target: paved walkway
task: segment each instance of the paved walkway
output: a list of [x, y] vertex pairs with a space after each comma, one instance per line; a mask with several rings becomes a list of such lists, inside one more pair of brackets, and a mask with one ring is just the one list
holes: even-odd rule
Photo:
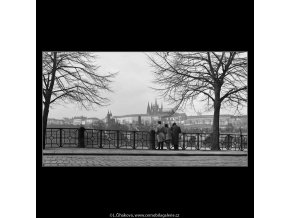
[[176, 151], [172, 150], [150, 150], [116, 149], [77, 148], [59, 148], [49, 149], [50, 148], [43, 150], [43, 166], [78, 167], [92, 167], [96, 166], [103, 167], [101, 166], [121, 167], [156, 166], [160, 167], [167, 166], [247, 166], [247, 151], [210, 151], [180, 150]]
[[199, 150], [200, 151], [194, 150], [177, 150], [179, 151], [171, 150], [157, 150], [125, 149], [110, 149], [88, 148], [46, 148], [43, 152], [44, 155], [93, 155], [118, 156], [122, 155], [129, 156], [247, 156], [247, 151], [226, 151], [228, 150], [221, 151]]
[[247, 166], [247, 157], [243, 156], [125, 156], [127, 155], [119, 156], [115, 156], [83, 155], [43, 155], [43, 166], [46, 167], [151, 167], [155, 166], [160, 167], [176, 167], [180, 166], [189, 167], [223, 167]]

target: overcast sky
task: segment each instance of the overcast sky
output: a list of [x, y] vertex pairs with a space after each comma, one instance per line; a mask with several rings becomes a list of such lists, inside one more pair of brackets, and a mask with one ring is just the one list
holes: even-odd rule
[[[81, 109], [77, 104], [53, 105], [49, 113], [49, 117], [60, 119], [64, 117], [84, 116], [91, 117], [104, 118], [109, 110], [111, 111], [113, 115], [121, 115], [142, 113], [142, 114], [146, 113], [148, 101], [154, 103], [156, 97], [159, 104], [163, 102], [163, 108], [169, 108], [173, 107], [169, 105], [162, 99], [158, 98], [158, 93], [149, 88], [156, 85], [152, 85], [153, 76], [152, 69], [149, 65], [148, 57], [142, 52], [97, 52], [98, 55], [97, 64], [101, 66], [100, 71], [105, 72], [119, 72], [111, 86], [115, 92], [107, 95], [111, 100], [111, 104], [107, 107], [100, 107], [93, 111], [86, 111], [85, 109]], [[186, 115], [196, 115], [195, 110], [190, 106], [185, 109]], [[220, 114], [233, 114], [233, 111], [223, 110]], [[197, 103], [195, 103], [196, 110], [202, 110], [202, 107]], [[213, 112], [206, 112], [200, 111], [204, 114], [213, 114]], [[247, 108], [242, 112], [246, 115]]]

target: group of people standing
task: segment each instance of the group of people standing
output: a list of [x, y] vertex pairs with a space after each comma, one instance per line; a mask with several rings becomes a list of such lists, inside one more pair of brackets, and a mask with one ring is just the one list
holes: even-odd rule
[[[158, 150], [163, 150], [164, 143], [166, 144], [167, 150], [170, 150], [170, 145], [173, 144], [174, 148], [174, 150], [178, 150], [179, 135], [181, 132], [181, 130], [179, 126], [175, 124], [174, 122], [170, 128], [167, 123], [163, 126], [161, 125], [161, 121], [158, 121], [158, 124], [155, 130], [156, 135], [158, 144]], [[155, 145], [154, 144], [153, 149], [155, 149]]]

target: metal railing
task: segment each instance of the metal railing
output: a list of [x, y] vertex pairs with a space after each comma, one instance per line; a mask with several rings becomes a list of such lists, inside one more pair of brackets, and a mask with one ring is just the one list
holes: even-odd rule
[[[80, 129], [76, 128], [47, 128], [46, 133], [45, 147], [55, 148], [58, 147], [79, 147], [94, 148], [137, 149], [152, 149], [152, 146], [157, 147], [156, 135], [152, 136], [150, 132], [140, 131], [105, 130], [89, 129], [83, 129], [83, 135], [80, 134]], [[179, 136], [179, 149], [188, 150], [211, 150], [211, 133], [181, 133]], [[220, 150], [248, 150], [248, 136], [245, 134], [228, 133], [230, 134], [220, 133]], [[172, 143], [169, 148], [173, 149]], [[166, 146], [164, 142], [164, 150]]]

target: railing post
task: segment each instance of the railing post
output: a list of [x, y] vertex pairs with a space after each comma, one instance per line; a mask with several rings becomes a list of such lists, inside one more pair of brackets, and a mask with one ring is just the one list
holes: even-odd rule
[[228, 133], [227, 138], [227, 148], [229, 151], [230, 147], [230, 135]]
[[60, 128], [60, 138], [59, 147], [62, 147], [62, 128]]
[[199, 150], [199, 135], [201, 134], [197, 133], [197, 150]]
[[183, 145], [182, 150], [185, 150], [185, 133], [183, 133]]
[[153, 128], [150, 132], [149, 137], [150, 135], [149, 139], [150, 137], [150, 148], [151, 150], [155, 150], [155, 138], [156, 136], [155, 131]]
[[102, 145], [102, 134], [103, 130], [100, 130], [100, 146], [98, 147], [103, 148]]
[[136, 148], [135, 143], [136, 139], [135, 141], [135, 131], [133, 131], [133, 149], [135, 149]]
[[117, 130], [117, 148], [119, 148], [119, 132], [121, 131]]
[[240, 135], [240, 150], [243, 151], [243, 139], [242, 141], [243, 137], [241, 132]]
[[85, 128], [83, 127], [81, 127], [78, 129], [79, 133], [78, 131], [79, 135], [78, 133], [78, 139], [79, 147], [84, 148], [85, 147], [84, 136]]

